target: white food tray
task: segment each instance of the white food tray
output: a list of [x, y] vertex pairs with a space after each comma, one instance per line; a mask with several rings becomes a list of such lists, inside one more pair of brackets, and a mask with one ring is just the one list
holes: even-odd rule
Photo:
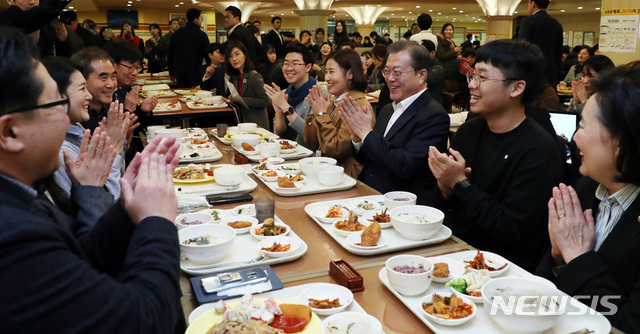
[[[311, 156], [313, 153], [312, 151], [301, 145], [298, 145], [296, 151], [291, 153], [284, 154], [280, 153], [274, 158], [281, 158], [286, 160], [299, 159]], [[230, 146], [236, 150], [236, 151], [244, 155], [252, 162], [260, 162], [260, 160], [266, 158], [258, 152], [257, 154], [247, 154], [246, 151], [233, 145]], [[258, 150], [258, 148], [255, 149]]]
[[[247, 262], [260, 256], [261, 252], [258, 244], [260, 241], [249, 232], [237, 235], [232, 247], [228, 254], [218, 262], [205, 265], [192, 264], [189, 260], [181, 257], [181, 269], [186, 273], [192, 275], [202, 275], [223, 270], [232, 270], [261, 265], [271, 265], [293, 261], [299, 258], [307, 252], [309, 246], [294, 232], [290, 225], [291, 231], [286, 235], [299, 239], [301, 244], [298, 250], [291, 255], [277, 258], [268, 258], [257, 263], [247, 263], [239, 265], [225, 266], [202, 270], [198, 270], [197, 267], [205, 267], [213, 265], [236, 262]], [[286, 224], [276, 216], [274, 216], [275, 224]]]
[[359, 200], [367, 200], [380, 203], [381, 207], [375, 211], [384, 210], [383, 195], [368, 196], [352, 198], [340, 199], [309, 204], [305, 208], [305, 212], [338, 243], [346, 250], [354, 254], [366, 256], [388, 253], [403, 250], [439, 243], [448, 239], [452, 236], [452, 231], [444, 225], [430, 238], [425, 240], [410, 240], [403, 237], [392, 227], [382, 229], [382, 235], [386, 236], [389, 240], [388, 244], [380, 248], [368, 250], [353, 247], [346, 241], [346, 237], [341, 235], [336, 232], [331, 223], [322, 223], [313, 214], [314, 210], [320, 207], [339, 204], [344, 207], [349, 202]]
[[[178, 95], [174, 92], [170, 90], [158, 90], [157, 93], [158, 98], [165, 98], [174, 97]], [[145, 98], [149, 97], [148, 92], [149, 91], [142, 91], [140, 94], [141, 97]]]
[[355, 186], [357, 182], [356, 180], [345, 174], [341, 183], [335, 186], [329, 186], [321, 185], [317, 179], [312, 179], [303, 173], [304, 181], [302, 183], [303, 187], [295, 190], [283, 190], [276, 185], [278, 185], [277, 181], [273, 182], [268, 182], [258, 175], [254, 169], [253, 171], [256, 177], [272, 191], [278, 195], [285, 197], [291, 197], [322, 193], [346, 190]]
[[192, 101], [187, 101], [186, 104], [189, 109], [196, 110], [217, 109], [219, 109], [228, 108], [228, 104], [226, 102], [222, 102], [216, 105], [197, 105]]
[[254, 190], [258, 184], [247, 175], [245, 173], [241, 182], [237, 188], [220, 185], [214, 182], [189, 184], [174, 184], [174, 189], [177, 195], [198, 195], [202, 196], [218, 194], [226, 194], [250, 192]]
[[[169, 103], [159, 102], [155, 108], [154, 107], [153, 113], [170, 112], [178, 112], [182, 111], [182, 106], [180, 102], [176, 101], [177, 102], [169, 102]], [[173, 103], [177, 106], [173, 108], [169, 107], [170, 103], [171, 104]]]
[[[300, 294], [305, 290], [313, 287], [317, 283], [310, 283], [286, 288], [253, 295], [254, 299], [262, 299], [275, 298], [273, 299], [294, 303], [301, 303], [300, 298]], [[189, 314], [188, 321], [190, 324], [201, 315], [214, 307], [215, 303], [208, 303], [200, 306], [195, 309]], [[367, 313], [358, 302], [354, 299], [350, 305], [342, 312], [348, 312]], [[229, 299], [224, 299], [227, 304], [236, 300], [240, 300], [241, 296], [237, 298]], [[322, 321], [330, 316], [324, 316], [318, 315], [321, 321]]]
[[[269, 131], [262, 128], [258, 128], [253, 132], [262, 134], [264, 138], [271, 139], [275, 140], [280, 138], [279, 136]], [[218, 129], [214, 128], [211, 131], [215, 138], [216, 138], [223, 143], [227, 145], [231, 145], [232, 141], [231, 140], [224, 137], [218, 137], [217, 134], [217, 130]], [[234, 127], [228, 127], [227, 132], [227, 134], [231, 133], [236, 134], [241, 133], [238, 130], [237, 126], [232, 126]]]
[[[193, 163], [208, 162], [217, 161], [221, 159], [223, 155], [217, 148], [213, 142], [208, 142], [210, 148], [202, 149], [194, 148], [189, 144], [181, 144], [185, 146], [183, 150], [180, 155], [180, 163]], [[205, 150], [211, 155], [209, 155], [197, 157], [191, 157], [188, 155], [195, 153], [199, 153]]]
[[[490, 333], [508, 333], [499, 327], [489, 316], [486, 312], [483, 305], [476, 304], [477, 308], [477, 313], [475, 317], [462, 325], [449, 327], [429, 322], [426, 317], [421, 314], [421, 309], [420, 301], [425, 295], [433, 293], [439, 293], [449, 296], [453, 292], [449, 287], [445, 287], [445, 283], [440, 283], [432, 282], [428, 290], [422, 294], [417, 296], [404, 296], [393, 289], [388, 282], [386, 268], [383, 268], [379, 273], [379, 279], [401, 302], [436, 334], [467, 334]], [[554, 333], [563, 334], [570, 333], [585, 328], [593, 331], [597, 334], [611, 333], [611, 325], [605, 317], [598, 313], [594, 314], [590, 314], [582, 311], [583, 315], [562, 316], [552, 328], [544, 332], [549, 334]], [[509, 267], [500, 277], [514, 276], [533, 276], [525, 270], [510, 262]], [[456, 261], [461, 261], [464, 256], [468, 254], [475, 254], [477, 251], [468, 251], [441, 256], [428, 258], [433, 263], [439, 262], [438, 259], [444, 258]], [[574, 300], [575, 301], [567, 304], [566, 312], [581, 310], [588, 310], [587, 306]]]

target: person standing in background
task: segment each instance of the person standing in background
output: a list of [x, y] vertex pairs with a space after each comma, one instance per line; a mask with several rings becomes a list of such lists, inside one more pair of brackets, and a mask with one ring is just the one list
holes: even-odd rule
[[524, 19], [520, 26], [519, 38], [523, 39], [536, 45], [542, 50], [546, 60], [546, 79], [550, 86], [555, 87], [561, 79], [560, 75], [562, 68], [563, 27], [558, 21], [547, 13], [547, 8], [549, 4], [550, 0], [529, 0], [528, 5], [530, 16]]
[[198, 71], [203, 62], [207, 57], [206, 49], [209, 44], [209, 40], [205, 32], [201, 30], [202, 19], [200, 10], [196, 8], [192, 8], [187, 11], [188, 22], [184, 27], [177, 30], [169, 43], [168, 62], [170, 75], [176, 79], [176, 85], [183, 88], [196, 86], [201, 83], [201, 78], [198, 77]]

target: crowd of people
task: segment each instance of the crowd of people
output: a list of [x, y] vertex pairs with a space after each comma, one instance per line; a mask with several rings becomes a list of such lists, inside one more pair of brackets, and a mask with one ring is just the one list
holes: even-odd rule
[[[2, 266], [0, 280], [7, 288], [0, 300], [1, 332], [185, 332], [185, 321], [180, 301], [178, 240], [174, 222], [178, 205], [170, 176], [178, 161], [176, 140], [153, 139], [145, 148], [133, 132], [151, 123], [158, 96], [140, 99], [136, 79], [147, 59], [147, 71], [168, 70], [179, 86], [213, 90], [238, 108], [244, 121], [253, 122], [322, 155], [335, 158], [346, 173], [382, 193], [400, 190], [416, 193], [418, 204], [440, 207], [452, 232], [473, 246], [500, 254], [525, 269], [547, 278], [568, 294], [591, 298], [598, 312], [614, 305], [616, 311], [606, 316], [617, 329], [632, 331], [638, 329], [640, 269], [633, 256], [640, 247], [640, 167], [640, 136], [635, 128], [640, 122], [640, 67], [637, 61], [617, 68], [609, 58], [588, 47], [577, 47], [574, 59], [562, 45], [562, 26], [545, 12], [549, 0], [529, 0], [530, 15], [522, 22], [519, 39], [496, 40], [476, 48], [470, 35], [459, 47], [453, 40], [453, 24], [444, 24], [439, 34], [430, 33], [432, 21], [428, 14], [420, 14], [405, 40], [393, 42], [387, 36], [348, 34], [346, 22], [337, 21], [332, 42], [325, 40], [325, 29], [300, 32], [299, 39], [281, 32], [282, 18], [273, 16], [270, 32], [261, 35], [261, 21], [242, 23], [242, 12], [232, 5], [226, 8], [227, 43], [211, 43], [201, 28], [201, 10], [188, 9], [182, 28], [178, 19], [170, 21], [171, 31], [163, 35], [158, 24], [150, 24], [151, 38], [145, 41], [136, 36], [132, 23], [124, 22], [119, 35], [88, 20], [80, 25], [74, 11], [63, 11], [66, 1], [44, 0], [38, 5], [17, 1], [1, 18], [0, 37], [0, 211]], [[581, 115], [580, 125], [570, 140], [582, 157], [573, 163], [578, 175], [566, 174], [566, 142], [557, 136], [541, 98], [569, 85], [573, 91], [569, 109]], [[470, 109], [469, 119], [450, 137], [450, 119], [443, 105], [446, 80], [455, 81], [460, 89], [453, 101]], [[365, 93], [380, 90], [380, 101], [376, 109], [366, 100]], [[372, 49], [360, 54], [353, 49], [365, 45], [372, 40]], [[39, 19], [20, 21], [8, 18], [9, 11], [17, 17]]]

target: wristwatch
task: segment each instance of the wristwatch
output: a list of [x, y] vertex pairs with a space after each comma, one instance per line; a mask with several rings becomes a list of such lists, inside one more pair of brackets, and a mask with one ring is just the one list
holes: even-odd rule
[[290, 115], [295, 113], [295, 111], [294, 107], [290, 106], [285, 113], [285, 115]]
[[471, 184], [469, 180], [467, 179], [465, 179], [455, 183], [453, 187], [453, 190], [456, 195], [459, 195], [463, 193]]

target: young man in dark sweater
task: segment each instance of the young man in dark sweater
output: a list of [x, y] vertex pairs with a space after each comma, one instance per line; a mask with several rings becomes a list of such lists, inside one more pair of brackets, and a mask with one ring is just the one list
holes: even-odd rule
[[551, 195], [552, 187], [560, 181], [563, 166], [553, 139], [549, 133], [525, 115], [525, 105], [531, 102], [537, 94], [542, 80], [540, 68], [544, 68], [544, 57], [539, 48], [530, 43], [519, 40], [499, 40], [487, 44], [477, 55], [475, 71], [469, 72], [470, 104], [471, 112], [481, 115], [462, 125], [453, 137], [449, 154], [441, 153], [431, 146], [429, 154], [429, 167], [437, 179], [442, 208], [446, 213], [445, 224], [451, 228], [454, 234], [477, 248], [498, 253], [531, 272], [547, 247], [547, 214], [546, 203]]

